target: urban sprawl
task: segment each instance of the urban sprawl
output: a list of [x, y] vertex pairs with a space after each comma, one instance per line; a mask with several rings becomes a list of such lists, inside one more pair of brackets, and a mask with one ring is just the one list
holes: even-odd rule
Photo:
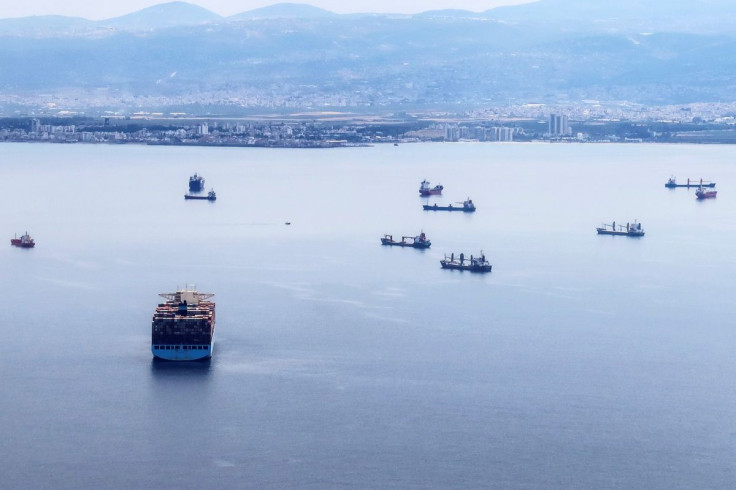
[[275, 116], [228, 117], [215, 115], [197, 116], [193, 114], [137, 112], [129, 115], [107, 114], [93, 117], [63, 114], [37, 115], [0, 118], [0, 142], [92, 143], [217, 146], [302, 147], [354, 146], [381, 143], [444, 142], [472, 141], [487, 142], [518, 142], [539, 141], [562, 142], [603, 142], [736, 143], [736, 104], [695, 104], [662, 108], [648, 108], [629, 106], [603, 109], [594, 103], [551, 113], [549, 107], [539, 104], [527, 104], [523, 106], [469, 111], [460, 114], [440, 113], [395, 113], [387, 115], [364, 115], [345, 112], [312, 112]]

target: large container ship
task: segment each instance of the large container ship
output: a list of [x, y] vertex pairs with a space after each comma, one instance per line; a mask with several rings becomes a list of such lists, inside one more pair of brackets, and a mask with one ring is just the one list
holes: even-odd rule
[[159, 295], [168, 301], [158, 305], [154, 313], [152, 323], [152, 340], [151, 349], [154, 356], [159, 359], [178, 361], [188, 361], [206, 359], [211, 357], [214, 344], [215, 316], [215, 303], [209, 299], [215, 295], [210, 293], [200, 293], [193, 289], [186, 288], [172, 293], [163, 293]]

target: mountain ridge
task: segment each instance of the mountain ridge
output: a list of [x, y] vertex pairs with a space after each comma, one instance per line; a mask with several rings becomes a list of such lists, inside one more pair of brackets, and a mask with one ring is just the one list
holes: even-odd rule
[[518, 25], [525, 25], [565, 31], [679, 32], [718, 33], [736, 34], [736, 3], [731, 0], [698, 0], [682, 3], [659, 0], [619, 0], [613, 4], [607, 0], [589, 0], [582, 3], [578, 0], [540, 0], [529, 3], [497, 7], [480, 12], [458, 9], [429, 10], [412, 14], [376, 13], [364, 13], [340, 14], [307, 4], [289, 3], [278, 3], [228, 16], [222, 16], [193, 3], [177, 1], [158, 4], [117, 17], [96, 21], [76, 17], [74, 22], [63, 20], [65, 16], [35, 16], [0, 19], [0, 35], [21, 35], [46, 29], [49, 37], [56, 28], [68, 35], [69, 26], [73, 24], [78, 28], [84, 27], [81, 21], [85, 21], [89, 29], [110, 27], [127, 30], [151, 30], [200, 24], [287, 18], [294, 19], [383, 17], [418, 18], [483, 18]]
[[[516, 23], [512, 15], [449, 10], [431, 11], [419, 15], [331, 14], [327, 11], [306, 9], [311, 17], [288, 17], [303, 9], [293, 4], [257, 12], [254, 18], [229, 20], [181, 1], [131, 17], [122, 16], [113, 22], [49, 16], [38, 18], [0, 21], [0, 66], [13, 66], [13, 70], [0, 70], [0, 97], [22, 94], [55, 94], [82, 91], [118, 94], [121, 101], [155, 97], [166, 99], [220, 101], [224, 104], [246, 99], [266, 107], [312, 107], [320, 102], [351, 107], [374, 107], [384, 105], [415, 107], [474, 106], [508, 101], [615, 100], [651, 104], [731, 100], [736, 90], [736, 60], [732, 55], [736, 45], [734, 29], [710, 33], [657, 31], [591, 26], [574, 22], [560, 13], [561, 22], [538, 23], [531, 14]], [[600, 2], [574, 14], [581, 19], [594, 19], [608, 11]], [[563, 6], [570, 0], [540, 0], [535, 8]], [[152, 28], [152, 19], [167, 20], [166, 27]], [[622, 0], [622, 5], [635, 12], [636, 4]]]

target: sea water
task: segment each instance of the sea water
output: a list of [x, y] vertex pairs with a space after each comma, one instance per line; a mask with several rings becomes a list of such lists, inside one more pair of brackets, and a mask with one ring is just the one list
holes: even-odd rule
[[[2, 488], [549, 488], [733, 488], [736, 483], [736, 331], [733, 318], [736, 234], [736, 147], [623, 144], [414, 144], [321, 150], [29, 144], [0, 144], [2, 265], [0, 459]], [[150, 350], [150, 321], [159, 296], [189, 284], [217, 296], [216, 345], [211, 362], [187, 364], [153, 362]], [[481, 253], [494, 265], [490, 275], [440, 269], [443, 254]], [[681, 181], [700, 178], [717, 181], [718, 198], [699, 202], [691, 189], [668, 190], [663, 185], [673, 173]], [[433, 243], [428, 251], [380, 246], [382, 234], [414, 236], [423, 231]], [[595, 227], [615, 220], [619, 225], [638, 220], [646, 231], [645, 238], [597, 236]], [[184, 200], [189, 176], [197, 171], [217, 193], [217, 202]], [[422, 211], [422, 203], [454, 204], [470, 197], [478, 208], [474, 214]], [[8, 239], [27, 231], [37, 240], [35, 250], [12, 248]], [[445, 186], [442, 196], [418, 197], [422, 179]]]

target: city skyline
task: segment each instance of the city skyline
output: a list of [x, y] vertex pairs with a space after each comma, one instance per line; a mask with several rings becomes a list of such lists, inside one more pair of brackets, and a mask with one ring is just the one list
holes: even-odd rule
[[[498, 7], [530, 3], [539, 0], [430, 0], [420, 3], [409, 0], [360, 0], [347, 3], [336, 0], [311, 0], [307, 2], [280, 2], [276, 0], [198, 0], [185, 3], [197, 5], [222, 16], [228, 16], [280, 3], [291, 3], [309, 5], [342, 14], [357, 13], [387, 13], [410, 14], [432, 10], [451, 9], [460, 9], [478, 12]], [[128, 14], [151, 6], [171, 2], [154, 0], [131, 0], [124, 4], [91, 2], [87, 0], [69, 0], [63, 3], [52, 0], [38, 0], [34, 2], [22, 3], [15, 3], [4, 6], [0, 15], [0, 19], [47, 15], [58, 15], [72, 17], [79, 17], [91, 20], [102, 20]]]

